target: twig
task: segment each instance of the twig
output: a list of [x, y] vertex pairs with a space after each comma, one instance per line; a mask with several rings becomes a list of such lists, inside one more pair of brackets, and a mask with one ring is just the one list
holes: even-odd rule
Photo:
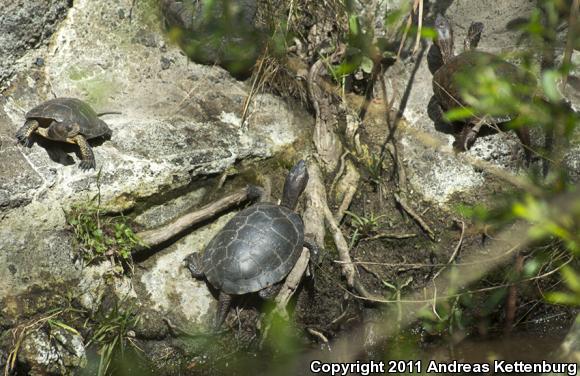
[[435, 241], [436, 239], [435, 235], [431, 228], [427, 224], [421, 217], [421, 216], [414, 211], [397, 193], [394, 193], [394, 197], [396, 201], [419, 225], [427, 234], [432, 241]]
[[267, 53], [267, 48], [260, 62], [255, 77], [254, 77], [250, 91], [246, 97], [244, 103], [242, 110], [242, 113], [240, 125], [243, 129], [246, 119], [250, 104], [255, 95], [257, 91], [257, 85], [259, 81], [261, 75], [263, 71], [263, 64], [266, 59], [265, 57]]
[[418, 5], [418, 26], [415, 44], [413, 51], [413, 55], [415, 55], [419, 49], [421, 37], [422, 26], [423, 20], [422, 21], [423, 15], [423, 0], [418, 0], [419, 4]]
[[454, 250], [447, 263], [447, 265], [442, 268], [434, 275], [432, 279], [433, 281], [442, 273], [446, 266], [451, 264], [455, 259], [461, 247], [464, 236], [465, 229], [465, 225], [463, 221], [460, 221], [461, 225], [461, 231], [460, 238]]
[[402, 37], [396, 57], [396, 60], [399, 60], [404, 44], [407, 38], [408, 32], [409, 32], [412, 25], [413, 15], [419, 5], [420, 0], [415, 0], [413, 7], [409, 15], [405, 29]]
[[361, 242], [366, 241], [371, 241], [380, 239], [385, 238], [399, 239], [403, 239], [412, 238], [418, 236], [414, 233], [380, 233], [378, 234], [370, 237], [362, 238], [360, 240]]

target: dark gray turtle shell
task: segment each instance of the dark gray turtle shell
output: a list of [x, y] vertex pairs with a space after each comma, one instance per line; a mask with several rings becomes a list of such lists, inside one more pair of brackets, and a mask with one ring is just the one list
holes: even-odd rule
[[207, 246], [202, 259], [203, 271], [208, 281], [215, 287], [226, 293], [239, 295], [258, 291], [284, 279], [293, 267], [300, 256], [304, 240], [304, 225], [300, 216], [286, 207], [273, 204], [261, 203], [248, 208], [235, 215], [211, 241]]
[[75, 98], [58, 98], [46, 101], [37, 106], [32, 109], [25, 115], [27, 119], [48, 119], [63, 123], [77, 123], [80, 127], [80, 134], [87, 139], [111, 135], [111, 131], [105, 122], [100, 119], [95, 111], [85, 102]]

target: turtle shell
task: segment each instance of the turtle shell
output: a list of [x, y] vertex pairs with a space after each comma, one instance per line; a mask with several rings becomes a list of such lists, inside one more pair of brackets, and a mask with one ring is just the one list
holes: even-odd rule
[[248, 208], [235, 215], [210, 242], [205, 249], [202, 261], [203, 270], [208, 281], [215, 287], [226, 293], [239, 295], [258, 291], [274, 284], [285, 278], [295, 264], [301, 253], [304, 240], [304, 225], [300, 216], [286, 207], [273, 204], [261, 203]]
[[32, 109], [25, 115], [27, 119], [47, 119], [56, 121], [62, 123], [77, 123], [80, 128], [80, 134], [87, 139], [111, 135], [111, 131], [105, 122], [100, 119], [95, 111], [84, 101], [74, 98], [58, 98], [46, 101], [37, 106]]
[[[536, 80], [531, 74], [495, 55], [481, 51], [471, 50], [473, 51], [466, 51], [459, 55], [454, 57], [435, 72], [433, 76], [433, 88], [434, 94], [438, 102], [445, 111], [455, 108], [468, 105], [465, 101], [462, 95], [462, 86], [458, 77], [469, 77], [477, 73], [477, 69], [483, 67], [491, 67], [496, 77], [502, 80], [509, 82], [514, 86], [524, 85], [527, 86], [536, 85]], [[513, 119], [518, 114], [504, 113], [490, 115], [492, 121], [499, 123], [508, 121]]]

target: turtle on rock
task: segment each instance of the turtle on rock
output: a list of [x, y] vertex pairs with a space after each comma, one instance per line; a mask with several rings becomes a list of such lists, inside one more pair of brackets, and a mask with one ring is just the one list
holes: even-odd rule
[[[454, 55], [454, 44], [453, 31], [449, 22], [446, 18], [439, 14], [436, 18], [435, 25], [437, 36], [435, 43], [441, 53], [443, 64], [433, 75], [433, 89], [435, 97], [441, 109], [447, 111], [456, 108], [468, 106], [465, 94], [460, 83], [460, 78], [468, 78], [477, 73], [477, 69], [483, 67], [491, 69], [495, 77], [507, 82], [515, 89], [513, 93], [521, 93], [516, 87], [536, 87], [536, 80], [533, 75], [493, 54], [476, 50], [483, 28], [483, 23], [475, 22], [470, 25], [464, 44], [464, 51], [458, 55]], [[515, 119], [518, 114], [510, 113], [496, 113], [492, 114], [478, 114], [467, 120], [467, 124], [462, 133], [457, 146], [463, 150], [469, 149], [475, 140], [482, 125], [499, 124]], [[530, 143], [529, 131], [527, 127], [521, 126], [515, 130], [525, 149], [526, 155], [529, 161]], [[524, 94], [523, 100], [531, 100], [533, 95]], [[471, 95], [477, 97], [477, 93], [468, 92]]]
[[308, 174], [305, 162], [301, 160], [292, 168], [287, 176], [283, 190], [283, 197], [280, 205], [260, 202], [237, 213], [216, 235], [208, 244], [203, 253], [197, 252], [190, 255], [185, 260], [190, 271], [195, 278], [204, 278], [219, 291], [219, 303], [215, 321], [215, 328], [219, 330], [225, 319], [233, 296], [257, 292], [261, 298], [266, 299], [276, 295], [282, 282], [294, 266], [302, 252], [303, 246], [308, 248], [311, 253], [310, 263], [317, 259], [318, 247], [304, 238], [304, 225], [302, 219], [295, 211], [299, 197], [305, 188], [308, 180]]
[[16, 137], [24, 146], [30, 146], [32, 134], [37, 134], [47, 139], [79, 145], [81, 156], [80, 168], [84, 170], [95, 168], [95, 159], [90, 145], [86, 140], [102, 137], [109, 138], [112, 134], [111, 130], [99, 116], [104, 114], [98, 114], [84, 101], [74, 98], [57, 98], [44, 102], [30, 110], [25, 116], [27, 121], [16, 133]]

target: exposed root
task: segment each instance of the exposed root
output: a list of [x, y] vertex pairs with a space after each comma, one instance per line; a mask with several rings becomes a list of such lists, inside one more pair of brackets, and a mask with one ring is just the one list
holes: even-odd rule
[[288, 275], [282, 287], [274, 300], [275, 304], [274, 312], [285, 319], [289, 319], [286, 307], [299, 285], [308, 266], [310, 258], [310, 252], [307, 248], [303, 248], [302, 254]]
[[328, 345], [329, 344], [329, 340], [328, 339], [325, 335], [318, 331], [312, 328], [308, 328], [306, 329], [308, 333], [318, 338], [322, 342]]
[[396, 201], [406, 213], [410, 215], [426, 233], [432, 241], [436, 241], [435, 234], [428, 224], [423, 220], [421, 216], [412, 209], [403, 198], [402, 199], [398, 193], [394, 193], [394, 197]]
[[346, 162], [347, 167], [346, 169], [346, 173], [343, 178], [339, 183], [339, 187], [344, 187], [343, 198], [341, 203], [335, 215], [336, 220], [339, 224], [341, 222], [353, 199], [356, 192], [357, 192], [360, 179], [360, 174], [354, 165], [350, 160]]

